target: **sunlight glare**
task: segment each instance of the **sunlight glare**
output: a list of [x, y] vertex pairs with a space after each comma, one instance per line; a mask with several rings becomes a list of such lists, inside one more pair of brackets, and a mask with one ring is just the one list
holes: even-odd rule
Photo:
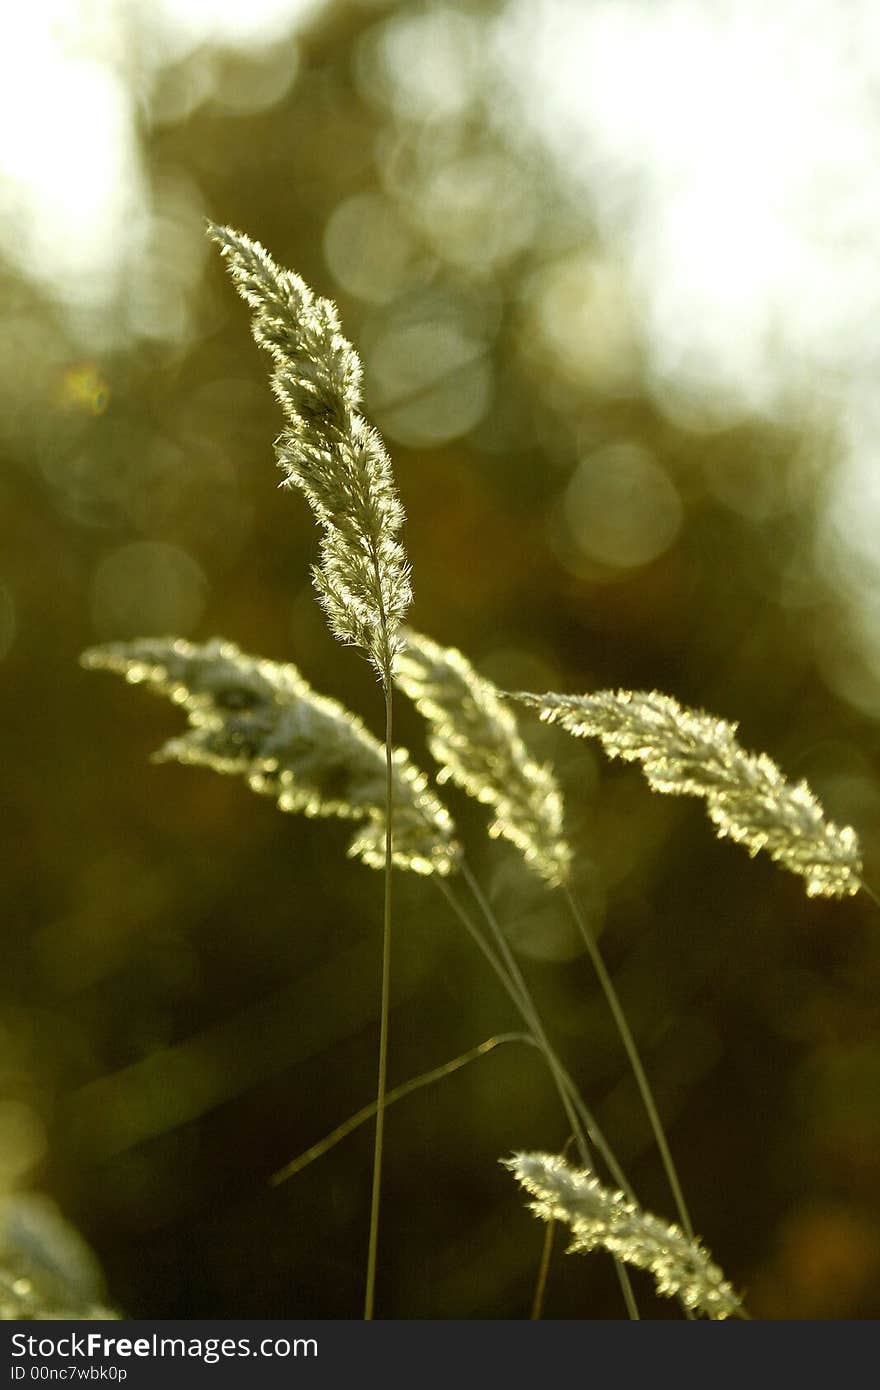
[[[0, 48], [0, 254], [76, 315], [91, 312], [88, 327], [106, 343], [133, 327], [124, 313], [115, 324], [110, 311], [125, 302], [126, 279], [145, 259], [154, 218], [163, 210], [154, 206], [156, 192], [147, 186], [138, 134], [159, 69], [210, 43], [262, 51], [312, 18], [327, 0], [159, 0], [38, 0], [37, 4], [12, 7], [4, 18], [4, 41]], [[162, 284], [152, 287], [161, 300]], [[172, 337], [181, 326], [174, 320]]]
[[[107, 246], [126, 244], [126, 229], [142, 210], [143, 195], [129, 94], [113, 66], [112, 26], [97, 23], [90, 28], [77, 0], [47, 0], [43, 5], [16, 8], [7, 16], [5, 42], [0, 48], [0, 240], [4, 252], [18, 268], [39, 279], [68, 304], [107, 305], [116, 291], [114, 258], [106, 256]], [[81, 41], [73, 42], [74, 27]]]
[[[510, 0], [498, 25], [496, 53], [507, 91], [513, 132], [547, 151], [565, 184], [574, 185], [587, 230], [628, 293], [645, 352], [648, 388], [661, 411], [683, 428], [699, 431], [723, 428], [753, 414], [797, 426], [808, 435], [813, 422], [834, 430], [833, 466], [817, 529], [817, 560], [825, 578], [849, 607], [853, 630], [880, 665], [880, 490], [877, 486], [877, 323], [880, 318], [880, 187], [876, 175], [880, 135], [880, 10], [868, 0], [779, 0], [773, 7], [756, 0], [708, 5], [689, 0]], [[880, 714], [880, 683], [872, 704]]]

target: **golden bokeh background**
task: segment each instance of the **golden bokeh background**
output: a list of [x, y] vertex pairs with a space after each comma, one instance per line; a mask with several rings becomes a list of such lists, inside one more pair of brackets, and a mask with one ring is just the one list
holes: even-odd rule
[[[315, 688], [344, 700], [380, 733], [381, 700], [366, 663], [331, 640], [308, 581], [316, 534], [302, 499], [279, 491], [271, 443], [281, 424], [244, 312], [202, 230], [206, 216], [246, 230], [337, 304], [365, 364], [367, 408], [395, 458], [416, 597], [412, 621], [509, 689], [657, 688], [741, 723], [741, 741], [811, 783], [832, 817], [860, 831], [869, 879], [880, 880], [880, 475], [876, 453], [880, 222], [874, 153], [880, 133], [880, 22], [868, 1], [720, 8], [634, 0], [44, 0], [11, 18], [0, 62], [0, 691], [4, 776], [4, 967], [0, 1001], [0, 1187], [50, 1193], [99, 1253], [116, 1303], [134, 1317], [357, 1317], [362, 1297], [372, 1146], [366, 1128], [287, 1185], [271, 1188], [270, 1174], [371, 1098], [374, 1085], [382, 880], [344, 858], [344, 829], [282, 816], [235, 781], [148, 760], [181, 723], [177, 711], [78, 667], [79, 651], [97, 641], [147, 635], [226, 636], [248, 651], [295, 662]], [[608, 766], [596, 749], [528, 723], [530, 744], [559, 769], [578, 861], [577, 884], [640, 1042], [698, 1229], [759, 1318], [880, 1317], [880, 914], [870, 901], [808, 902], [797, 880], [714, 839], [697, 803], [651, 797], [637, 771]], [[389, 1112], [378, 1306], [383, 1317], [526, 1317], [543, 1238], [497, 1160], [515, 1148], [561, 1148], [567, 1132], [537, 1058], [506, 1047]], [[487, 841], [481, 810], [444, 792], [560, 1046], [648, 1207], [672, 1215], [656, 1153], [603, 1002], [562, 909], [527, 877], [511, 848]], [[516, 1024], [509, 1006], [432, 885], [398, 877], [391, 1068], [396, 1083]], [[609, 1262], [558, 1255], [550, 1277], [548, 1317], [620, 1317], [623, 1310]], [[428, 766], [420, 720], [399, 701], [399, 738]], [[676, 1316], [638, 1281], [646, 1317]]]

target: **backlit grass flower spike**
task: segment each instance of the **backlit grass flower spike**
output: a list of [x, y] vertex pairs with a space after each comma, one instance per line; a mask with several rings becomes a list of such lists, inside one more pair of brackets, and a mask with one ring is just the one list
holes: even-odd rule
[[652, 1273], [658, 1294], [679, 1298], [688, 1310], [719, 1321], [742, 1313], [741, 1301], [698, 1240], [637, 1206], [618, 1191], [607, 1188], [588, 1170], [571, 1168], [561, 1157], [543, 1153], [520, 1153], [504, 1163], [532, 1199], [530, 1209], [544, 1221], [562, 1221], [571, 1231], [570, 1252], [587, 1252], [601, 1248], [611, 1252], [626, 1263]]
[[680, 705], [674, 698], [655, 692], [622, 691], [577, 695], [519, 693], [513, 698], [536, 709], [544, 722], [558, 723], [574, 736], [598, 738], [609, 757], [640, 763], [651, 788], [659, 793], [701, 796], [718, 834], [743, 845], [752, 856], [763, 850], [782, 867], [805, 878], [807, 896], [839, 897], [854, 894], [862, 887], [860, 849], [856, 831], [827, 821], [822, 807], [805, 782], [790, 784], [770, 757], [746, 753], [735, 738], [738, 725]]
[[[295, 666], [243, 654], [234, 644], [217, 638], [201, 645], [171, 638], [108, 644], [87, 650], [80, 660], [87, 669], [110, 671], [173, 701], [185, 711], [189, 727], [183, 734], [168, 741], [154, 756], [154, 761], [173, 761], [243, 778], [253, 792], [273, 798], [281, 811], [319, 818], [337, 818], [356, 824], [348, 853], [372, 868], [385, 868], [385, 753], [382, 745], [342, 703], [316, 693]], [[449, 874], [460, 856], [451, 819], [403, 748], [394, 749], [393, 856], [396, 867], [422, 874]]]
[[360, 415], [362, 371], [358, 355], [342, 334], [336, 308], [330, 301], [314, 294], [297, 274], [279, 267], [261, 244], [230, 228], [209, 224], [209, 232], [221, 249], [236, 288], [253, 312], [253, 337], [272, 359], [272, 387], [286, 419], [286, 427], [276, 444], [277, 458], [288, 482], [304, 492], [321, 530], [320, 561], [313, 569], [313, 578], [334, 636], [361, 649], [369, 656], [385, 691], [386, 805], [385, 880], [376, 1133], [364, 1317], [373, 1317], [387, 1065], [391, 945], [392, 842], [394, 779], [392, 751], [392, 679], [400, 644], [399, 627], [411, 601], [408, 563], [398, 536], [405, 517], [382, 440]]
[[412, 599], [407, 560], [398, 536], [405, 516], [395, 487], [390, 460], [381, 439], [358, 412], [362, 397], [362, 367], [355, 350], [342, 334], [335, 304], [315, 294], [296, 273], [280, 268], [261, 244], [230, 228], [210, 224], [209, 232], [220, 248], [237, 290], [253, 311], [252, 335], [272, 360], [271, 386], [286, 418], [286, 427], [275, 445], [278, 461], [288, 483], [305, 493], [322, 533], [319, 564], [313, 568], [313, 578], [334, 636], [367, 652], [383, 684], [390, 679], [400, 645], [399, 627]]
[[406, 629], [396, 677], [397, 685], [411, 698], [430, 725], [429, 749], [441, 768], [439, 782], [451, 781], [493, 811], [489, 835], [507, 839], [519, 849], [528, 865], [550, 885], [564, 884], [570, 875], [572, 853], [563, 833], [563, 799], [552, 767], [533, 761], [520, 735], [514, 714], [492, 682], [479, 674], [459, 649], [443, 647], [422, 634]]

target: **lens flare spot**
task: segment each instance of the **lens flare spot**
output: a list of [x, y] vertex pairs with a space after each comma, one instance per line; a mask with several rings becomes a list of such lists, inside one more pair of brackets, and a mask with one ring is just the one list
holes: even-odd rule
[[87, 362], [70, 366], [62, 375], [59, 387], [59, 402], [63, 407], [97, 416], [104, 414], [108, 408], [110, 396], [109, 384], [95, 363]]
[[596, 451], [585, 458], [574, 473], [563, 500], [563, 519], [571, 550], [586, 560], [619, 569], [630, 569], [650, 564], [672, 546], [678, 535], [682, 521], [682, 506], [676, 489], [666, 473], [647, 451], [635, 445], [621, 444]]

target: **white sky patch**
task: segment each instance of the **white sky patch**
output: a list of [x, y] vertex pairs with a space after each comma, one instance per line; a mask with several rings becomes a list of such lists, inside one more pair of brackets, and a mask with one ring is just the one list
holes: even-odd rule
[[880, 607], [880, 411], [877, 407], [880, 349], [880, 6], [866, 0], [588, 0], [511, 0], [497, 30], [497, 51], [516, 112], [583, 196], [585, 216], [593, 218], [608, 257], [620, 267], [631, 288], [648, 358], [649, 386], [665, 409], [692, 424], [721, 424], [751, 412], [804, 421], [812, 408], [840, 425], [840, 461], [819, 540], [822, 566], [860, 610], [864, 638], [880, 653], [880, 635], [874, 617]]
[[[137, 134], [137, 90], [149, 89], [151, 64], [181, 60], [204, 43], [260, 50], [297, 28], [322, 8], [326, 0], [35, 0], [30, 4], [6, 6], [0, 60], [0, 254], [75, 311], [100, 315], [114, 306], [133, 260], [140, 258], [149, 237], [154, 208], [144, 175]], [[100, 331], [106, 342], [109, 327], [104, 323]]]
[[794, 379], [810, 380], [817, 366], [826, 378], [862, 369], [873, 355], [880, 298], [880, 101], [880, 9], [868, 0], [775, 0], [739, 0], [734, 4], [686, 0], [511, 0], [499, 37], [504, 66], [525, 100], [522, 115], [581, 189], [609, 243], [627, 263], [646, 316], [654, 370], [687, 390], [732, 397], [740, 406], [773, 410]]
[[204, 43], [213, 43], [237, 47], [259, 47], [273, 43], [301, 27], [325, 7], [326, 0], [152, 0], [152, 12], [155, 22], [162, 28], [175, 51], [175, 57]]
[[105, 31], [74, 23], [85, 16], [71, 0], [44, 0], [40, 5], [12, 7], [4, 19], [4, 41], [0, 48], [0, 233], [4, 254], [22, 270], [45, 282], [63, 301], [100, 305], [112, 298], [115, 288], [113, 256], [107, 249], [124, 241], [124, 225], [135, 215], [142, 197], [130, 98], [124, 84], [113, 69], [113, 52]]

